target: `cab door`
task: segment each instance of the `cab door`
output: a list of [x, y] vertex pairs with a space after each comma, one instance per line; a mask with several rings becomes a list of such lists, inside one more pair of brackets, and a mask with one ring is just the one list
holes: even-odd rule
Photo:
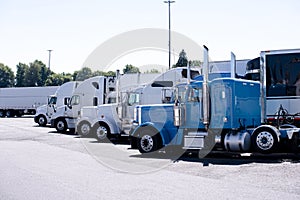
[[184, 128], [195, 129], [201, 128], [203, 126], [202, 119], [203, 118], [202, 111], [202, 90], [201, 88], [197, 88], [191, 87], [189, 88], [188, 88], [186, 101], [185, 106], [185, 119]]

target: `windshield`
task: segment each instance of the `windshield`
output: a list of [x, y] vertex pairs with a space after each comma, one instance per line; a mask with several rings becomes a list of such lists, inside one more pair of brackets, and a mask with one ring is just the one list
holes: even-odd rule
[[78, 95], [74, 95], [74, 97], [73, 95], [69, 103], [71, 105], [79, 105], [80, 101], [80, 97]]
[[200, 100], [202, 97], [202, 90], [199, 88], [190, 88], [188, 97], [188, 101], [191, 102], [200, 102]]
[[138, 104], [140, 101], [140, 97], [138, 93], [130, 93], [129, 96], [128, 101], [128, 105], [129, 105], [132, 106], [130, 105]]
[[58, 98], [53, 96], [49, 98], [48, 102], [49, 106], [51, 104], [56, 104], [57, 99]]

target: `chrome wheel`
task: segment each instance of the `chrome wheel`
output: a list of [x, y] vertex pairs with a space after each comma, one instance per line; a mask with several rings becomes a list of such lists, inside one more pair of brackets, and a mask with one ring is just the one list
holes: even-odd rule
[[87, 136], [90, 132], [91, 128], [89, 124], [85, 123], [82, 123], [79, 128], [78, 130], [80, 135], [85, 136]]
[[43, 116], [39, 116], [38, 120], [38, 124], [41, 126], [45, 126], [47, 122], [46, 123], [46, 118]]
[[57, 132], [65, 132], [67, 129], [67, 125], [65, 121], [66, 120], [61, 119], [63, 120], [58, 120], [56, 124], [56, 128]]
[[97, 126], [96, 133], [97, 140], [102, 141], [106, 139], [108, 135], [108, 129], [104, 126], [100, 125], [98, 128]]
[[154, 144], [153, 138], [149, 135], [145, 135], [141, 138], [140, 143], [140, 145], [141, 149], [145, 152], [151, 152], [153, 150]]
[[266, 131], [263, 131], [261, 132], [257, 135], [256, 140], [257, 147], [265, 151], [269, 150], [273, 147], [274, 143], [274, 138], [272, 134]]
[[138, 131], [136, 136], [137, 138], [137, 147], [141, 154], [142, 153], [148, 153], [153, 152], [161, 148], [162, 146], [162, 141], [159, 135], [159, 132], [155, 129], [147, 127], [143, 127], [139, 130]]
[[274, 152], [278, 150], [279, 141], [278, 134], [275, 128], [271, 127], [266, 125], [267, 126], [260, 127], [255, 130], [252, 136], [252, 140], [253, 150], [257, 152], [264, 153], [270, 153]]

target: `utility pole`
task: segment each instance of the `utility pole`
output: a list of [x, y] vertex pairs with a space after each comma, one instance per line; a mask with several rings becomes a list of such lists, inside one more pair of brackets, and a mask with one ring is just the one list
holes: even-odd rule
[[169, 19], [169, 44], [168, 42], [169, 50], [169, 70], [171, 67], [171, 12], [170, 7], [171, 3], [173, 3], [176, 1], [172, 1], [168, 0], [169, 1], [164, 1], [164, 3], [168, 3], [168, 7]]
[[54, 50], [47, 50], [49, 53], [48, 68], [50, 71], [50, 64], [51, 56], [51, 52]]

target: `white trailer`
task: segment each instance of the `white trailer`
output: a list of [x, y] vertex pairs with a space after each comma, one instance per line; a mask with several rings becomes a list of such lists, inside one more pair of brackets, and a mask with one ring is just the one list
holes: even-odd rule
[[261, 80], [263, 87], [261, 92], [265, 95], [262, 99], [262, 110], [262, 116], [266, 114], [268, 122], [274, 125], [290, 124], [300, 127], [300, 56], [300, 49], [289, 49], [285, 50], [279, 50], [261, 51], [260, 56], [248, 62], [247, 69], [246, 78], [252, 80]]
[[[123, 88], [122, 75], [120, 78], [119, 84], [120, 91], [118, 92], [119, 98], [117, 98], [119, 101], [115, 104], [84, 107], [82, 108], [80, 118], [77, 123], [77, 134], [84, 136], [95, 136], [100, 141], [104, 140], [107, 138], [119, 136], [120, 134], [124, 133], [128, 135], [132, 122], [134, 114], [134, 108], [136, 105], [151, 104], [166, 103], [170, 102], [172, 95], [172, 87], [179, 83], [187, 80], [187, 67], [180, 67], [178, 68], [174, 68], [156, 77], [152, 81], [137, 87], [129, 87], [129, 89]], [[191, 73], [192, 78], [199, 75], [199, 69], [194, 69]], [[133, 85], [137, 85], [132, 83], [131, 83]]]
[[51, 86], [47, 87], [29, 87], [7, 88], [0, 88], [0, 117], [12, 117], [16, 116], [20, 117], [25, 114], [34, 115], [36, 112], [36, 108], [42, 105], [47, 104], [47, 99], [49, 95], [53, 95], [57, 89], [59, 87], [57, 86]]
[[96, 76], [88, 79], [80, 83], [73, 93], [71, 99], [68, 104], [69, 105], [64, 105], [57, 108], [56, 112], [52, 116], [50, 121], [51, 123], [51, 127], [55, 127], [58, 132], [64, 132], [68, 129], [72, 130], [75, 129], [76, 120], [80, 114], [80, 111], [83, 106], [95, 106], [105, 104], [111, 101], [108, 97], [110, 93], [114, 92], [116, 85], [115, 81], [115, 77]]
[[81, 82], [77, 81], [71, 81], [63, 84], [56, 90], [55, 94], [48, 97], [48, 104], [47, 104], [40, 106], [36, 109], [36, 113], [33, 120], [41, 126], [45, 126], [50, 123], [52, 116], [56, 111], [57, 107], [64, 106], [62, 105], [67, 105], [74, 91], [78, 86]]

